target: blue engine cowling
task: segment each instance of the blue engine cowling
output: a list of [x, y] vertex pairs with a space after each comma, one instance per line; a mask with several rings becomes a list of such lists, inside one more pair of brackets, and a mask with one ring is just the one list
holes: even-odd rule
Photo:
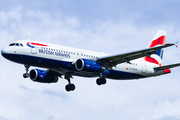
[[103, 67], [97, 62], [92, 60], [84, 59], [78, 59], [75, 64], [75, 68], [79, 71], [94, 72], [101, 73], [105, 71], [105, 69], [103, 69]]
[[34, 69], [33, 68], [30, 72], [30, 78], [32, 81], [44, 83], [56, 83], [58, 80], [58, 76], [53, 74], [53, 73], [50, 72], [46, 70]]

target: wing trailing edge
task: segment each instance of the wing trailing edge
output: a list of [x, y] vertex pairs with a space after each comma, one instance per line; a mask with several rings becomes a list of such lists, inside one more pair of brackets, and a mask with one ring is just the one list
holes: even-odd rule
[[98, 62], [102, 65], [107, 68], [110, 68], [117, 65], [118, 64], [125, 62], [131, 63], [129, 62], [132, 60], [133, 60], [147, 56], [148, 57], [152, 56], [151, 55], [156, 53], [156, 50], [166, 48], [177, 44], [175, 43], [176, 44], [170, 43], [169, 43], [162, 45], [158, 45], [154, 47], [148, 48], [141, 50], [131, 52], [122, 54], [107, 56], [98, 58], [97, 62]]

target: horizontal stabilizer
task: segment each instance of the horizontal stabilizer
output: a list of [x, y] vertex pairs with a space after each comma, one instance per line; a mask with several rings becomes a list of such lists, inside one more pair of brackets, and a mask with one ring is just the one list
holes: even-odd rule
[[162, 70], [171, 68], [180, 66], [180, 63], [176, 63], [178, 64], [173, 64], [164, 66], [153, 68], [157, 70]]

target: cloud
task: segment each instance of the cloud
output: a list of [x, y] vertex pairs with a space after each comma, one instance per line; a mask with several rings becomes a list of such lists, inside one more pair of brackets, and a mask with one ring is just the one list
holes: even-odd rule
[[10, 120], [12, 119], [7, 119], [3, 117], [0, 116], [0, 120]]
[[180, 120], [180, 119], [175, 116], [165, 116], [159, 119], [160, 120]]
[[44, 89], [42, 92], [42, 93], [47, 95], [48, 96], [52, 98], [53, 97], [60, 97], [66, 100], [70, 100], [69, 96], [63, 92], [58, 91], [57, 93], [57, 91], [53, 91], [48, 89]]
[[[166, 1], [162, 2], [156, 1], [138, 1], [134, 2], [130, 1], [99, 1], [67, 1], [55, 1], [51, 2], [27, 1], [13, 2], [9, 5], [4, 1], [0, 6], [0, 48], [3, 48], [13, 41], [20, 39], [30, 39], [64, 45], [74, 47], [116, 54], [145, 48], [158, 30], [162, 29], [167, 31], [167, 42], [176, 42], [180, 37], [179, 31], [178, 15], [174, 13], [179, 10], [178, 1]], [[55, 84], [44, 84], [33, 82], [28, 79], [23, 79], [22, 75], [25, 71], [23, 65], [13, 63], [6, 60], [0, 56], [1, 67], [0, 72], [1, 73], [0, 82], [0, 115], [0, 119], [15, 120], [22, 120], [43, 119], [47, 120], [72, 119], [102, 119], [107, 120], [111, 119], [142, 120], [162, 120], [170, 118], [175, 120], [180, 114], [179, 107], [179, 83], [180, 85], [178, 74], [179, 68], [175, 68], [172, 73], [164, 76], [148, 78], [140, 80], [124, 81], [108, 80], [106, 86], [97, 86], [95, 82], [96, 78], [86, 78], [76, 77], [72, 81], [76, 86], [76, 90], [67, 94], [64, 88], [67, 83], [67, 80], [60, 80]], [[165, 50], [163, 64], [167, 64], [179, 62], [179, 50], [175, 48], [169, 48]], [[172, 7], [175, 3], [176, 5]]]

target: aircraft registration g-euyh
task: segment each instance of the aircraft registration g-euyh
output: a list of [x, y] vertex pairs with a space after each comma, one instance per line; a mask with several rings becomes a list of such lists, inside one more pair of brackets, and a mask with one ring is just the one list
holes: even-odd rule
[[[161, 30], [159, 30], [151, 42], [147, 49], [139, 50], [122, 54], [112, 55], [80, 49], [58, 45], [51, 44], [40, 42], [28, 40], [20, 40], [12, 43], [1, 51], [2, 56], [11, 61], [22, 64], [26, 67], [26, 73], [23, 74], [23, 77], [26, 78], [30, 77], [32, 81], [44, 83], [54, 83], [58, 81], [58, 78], [63, 76], [69, 82], [65, 87], [66, 91], [71, 91], [75, 90], [75, 85], [71, 83], [72, 76], [91, 77], [97, 77], [96, 83], [99, 85], [102, 85], [106, 83], [106, 78], [120, 80], [138, 79], [166, 74], [171, 72], [170, 68], [180, 66], [180, 63], [163, 66], [161, 66], [163, 55], [163, 48], [169, 47], [177, 44], [178, 43], [172, 44], [165, 44], [166, 32]], [[29, 72], [29, 66], [33, 66], [45, 68], [47, 69], [33, 69]]]

